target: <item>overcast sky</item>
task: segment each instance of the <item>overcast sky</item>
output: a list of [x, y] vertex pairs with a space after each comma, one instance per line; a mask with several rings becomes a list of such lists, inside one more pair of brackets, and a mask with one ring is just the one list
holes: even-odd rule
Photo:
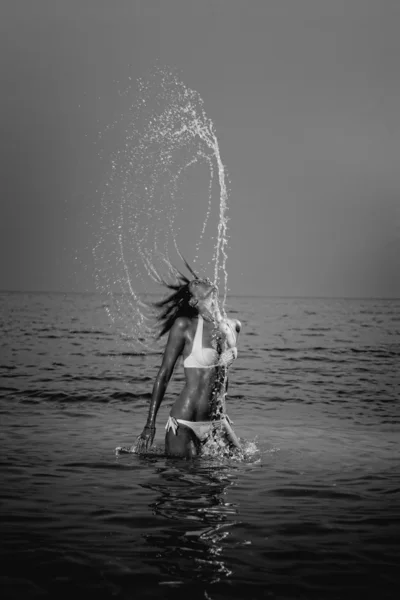
[[[229, 285], [232, 294], [400, 297], [400, 2], [393, 0], [2, 0], [0, 9], [1, 127], [0, 288], [23, 290], [94, 290], [91, 258], [98, 200], [95, 191], [103, 185], [107, 164], [98, 157], [97, 133], [130, 107], [136, 78], [145, 76], [157, 61], [179, 70], [185, 83], [203, 96], [207, 114], [215, 123], [223, 161], [230, 174], [229, 214], [230, 218]], [[132, 92], [119, 94], [133, 83]]]

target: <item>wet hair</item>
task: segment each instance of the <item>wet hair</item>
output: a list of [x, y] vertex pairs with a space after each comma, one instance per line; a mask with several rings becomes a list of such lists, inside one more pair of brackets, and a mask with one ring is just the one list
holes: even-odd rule
[[154, 303], [154, 307], [159, 310], [159, 314], [157, 318], [157, 322], [160, 329], [158, 336], [160, 338], [170, 331], [175, 320], [181, 316], [192, 318], [198, 315], [198, 311], [196, 307], [191, 306], [189, 302], [192, 297], [189, 287], [191, 282], [187, 277], [179, 273], [175, 284], [163, 283], [172, 293], [164, 299]]

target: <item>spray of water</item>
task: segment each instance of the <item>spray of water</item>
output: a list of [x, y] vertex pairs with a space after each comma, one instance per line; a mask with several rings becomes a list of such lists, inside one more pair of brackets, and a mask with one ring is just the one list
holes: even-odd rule
[[[190, 258], [199, 274], [211, 276], [220, 289], [221, 307], [223, 314], [227, 291], [227, 198], [226, 174], [213, 122], [207, 117], [200, 94], [185, 85], [173, 71], [157, 67], [146, 80], [139, 80], [135, 101], [129, 112], [124, 142], [112, 155], [110, 173], [101, 198], [101, 225], [93, 252], [95, 263], [95, 277], [98, 290], [107, 296], [105, 304], [109, 317], [116, 325], [120, 325], [122, 334], [141, 346], [144, 351], [154, 348], [155, 343], [154, 316], [150, 293], [160, 294], [161, 282], [176, 280], [176, 268], [184, 269], [180, 245], [181, 228], [180, 215], [191, 199], [184, 199], [182, 189], [188, 170], [200, 165], [207, 165], [210, 181], [204, 192], [204, 219], [192, 244], [193, 254]], [[202, 257], [211, 244], [213, 248], [212, 259], [205, 265]]]

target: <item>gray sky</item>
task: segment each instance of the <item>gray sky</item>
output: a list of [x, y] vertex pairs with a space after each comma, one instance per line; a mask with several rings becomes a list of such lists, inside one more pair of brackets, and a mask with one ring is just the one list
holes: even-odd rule
[[230, 176], [230, 245], [228, 265], [230, 293], [244, 294], [342, 296], [400, 296], [400, 35], [400, 3], [396, 0], [94, 0], [2, 0], [0, 11], [1, 124], [0, 289], [61, 290], [94, 290], [91, 255], [99, 201], [96, 191], [104, 181], [107, 162], [98, 160], [97, 133], [128, 109], [134, 97], [119, 93], [152, 68], [156, 61], [179, 69], [185, 83], [202, 94], [207, 114], [215, 123], [223, 159]]

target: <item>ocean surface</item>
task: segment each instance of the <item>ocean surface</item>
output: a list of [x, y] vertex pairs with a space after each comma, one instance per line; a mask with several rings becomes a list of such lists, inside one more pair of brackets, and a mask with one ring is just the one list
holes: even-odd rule
[[171, 406], [183, 383], [183, 367], [179, 364], [158, 415], [154, 450], [146, 456], [115, 455], [115, 446], [132, 444], [144, 425], [153, 381], [162, 355], [141, 355], [124, 327], [112, 327], [105, 312], [106, 299], [92, 294], [0, 293], [0, 440], [1, 598], [72, 598], [74, 594], [97, 599], [186, 598], [194, 599], [256, 598], [289, 599], [400, 598], [400, 300], [229, 298], [228, 310], [243, 322], [238, 358], [231, 369], [227, 408], [237, 434], [250, 450], [244, 460], [204, 457], [191, 461], [166, 458], [163, 453], [164, 426]]

